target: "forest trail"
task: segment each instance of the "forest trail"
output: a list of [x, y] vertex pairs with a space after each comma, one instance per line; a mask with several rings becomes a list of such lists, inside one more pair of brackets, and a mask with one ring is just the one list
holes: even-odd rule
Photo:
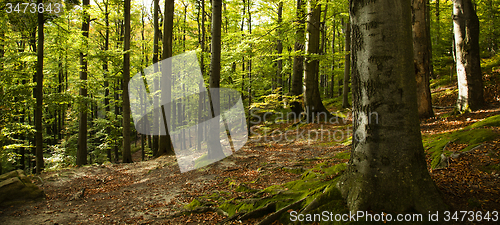
[[[288, 140], [281, 135], [271, 136], [253, 136], [243, 148], [227, 158], [206, 167], [181, 174], [174, 156], [164, 156], [146, 161], [129, 164], [109, 164], [66, 169], [42, 174], [39, 179], [33, 178], [47, 195], [47, 200], [6, 208], [0, 208], [0, 224], [24, 225], [29, 224], [217, 224], [228, 216], [209, 211], [185, 215], [174, 214], [184, 210], [186, 205], [198, 197], [215, 193], [228, 199], [245, 199], [250, 197], [251, 193], [239, 190], [244, 189], [261, 190], [272, 185], [278, 185], [301, 178], [301, 173], [319, 163], [326, 162], [330, 165], [347, 162], [347, 157], [333, 157], [337, 154], [349, 150], [351, 146], [342, 141], [334, 142], [327, 140], [314, 141], [301, 139]], [[478, 209], [483, 211], [500, 210], [500, 202], [497, 197], [500, 192], [500, 179], [498, 170], [485, 172], [481, 169], [489, 165], [499, 165], [500, 139], [498, 137], [457, 158], [449, 158], [449, 168], [430, 171], [433, 178], [445, 197], [446, 201], [457, 210], [467, 210]], [[421, 125], [422, 133], [428, 135], [457, 130], [480, 120], [500, 113], [499, 105], [493, 105], [488, 109], [456, 116], [437, 117], [423, 121]], [[345, 132], [349, 128], [349, 124], [302, 124], [299, 129], [310, 130], [337, 130]], [[454, 152], [463, 149], [463, 145], [451, 143], [447, 148]], [[279, 131], [290, 129], [290, 124], [280, 124], [271, 128]], [[446, 109], [435, 109], [436, 114], [441, 115], [450, 111]], [[213, 201], [204, 204], [216, 207], [221, 202]], [[245, 224], [254, 224], [258, 219], [241, 221]], [[140, 159], [140, 153], [135, 153], [134, 160]], [[499, 127], [491, 127], [495, 132], [500, 133]], [[266, 130], [261, 126], [255, 126], [258, 131]], [[233, 220], [227, 224], [240, 223]], [[436, 101], [447, 101], [436, 97]]]

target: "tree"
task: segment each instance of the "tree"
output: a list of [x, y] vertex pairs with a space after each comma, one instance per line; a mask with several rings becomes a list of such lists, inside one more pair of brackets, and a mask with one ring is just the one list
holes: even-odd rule
[[[174, 0], [165, 0], [164, 14], [163, 43], [163, 48], [162, 59], [166, 59], [172, 56], [172, 50], [173, 44], [172, 40], [173, 34], [174, 4]], [[159, 155], [166, 154], [172, 155], [174, 152], [172, 147], [170, 135], [167, 127], [165, 127], [166, 131], [166, 135], [160, 136], [160, 144], [158, 152]], [[161, 97], [169, 99], [171, 95], [171, 86], [171, 82], [167, 82], [170, 87], [162, 88], [162, 92]], [[165, 116], [169, 116], [171, 111], [170, 104], [162, 105], [162, 111]], [[170, 71], [166, 71], [171, 68], [162, 68], [162, 72], [166, 72], [161, 76], [169, 76], [168, 80], [170, 81]]]
[[401, 212], [414, 211], [425, 213], [446, 208], [440, 195], [427, 170], [417, 111], [416, 94], [416, 82], [414, 76], [411, 24], [411, 0], [384, 0], [374, 1], [350, 0], [350, 10], [352, 29], [352, 85], [354, 112], [353, 127], [353, 146], [347, 170], [339, 180], [338, 185], [351, 211], [366, 210], [389, 212]]
[[347, 22], [345, 26], [345, 49], [346, 53], [345, 58], [344, 69], [343, 88], [342, 107], [345, 108], [349, 108], [350, 106], [348, 99], [349, 90], [350, 72], [350, 58], [351, 38], [351, 26], [349, 22]]
[[305, 102], [308, 121], [313, 122], [314, 120], [314, 115], [319, 115], [324, 114], [325, 118], [331, 115], [330, 114], [323, 104], [321, 100], [318, 83], [319, 63], [318, 57], [320, 42], [320, 25], [321, 5], [315, 0], [309, 0], [309, 9], [307, 25], [308, 38], [306, 48], [306, 52], [307, 54], [305, 62], [305, 82], [306, 88], [305, 93]]
[[81, 99], [79, 117], [78, 147], [77, 152], [76, 162], [77, 166], [81, 166], [87, 164], [87, 74], [88, 70], [87, 55], [88, 40], [89, 34], [90, 16], [87, 11], [89, 6], [89, 0], [83, 0], [83, 5], [82, 29], [81, 27], [83, 38], [83, 49], [80, 53], [80, 79], [82, 83], [80, 89], [80, 95]]
[[[293, 61], [292, 81], [291, 94], [293, 96], [298, 96], [303, 93], [303, 89], [302, 78], [304, 70], [304, 59], [303, 55], [305, 36], [304, 25], [305, 27], [305, 12], [304, 7], [305, 5], [304, 0], [297, 0], [297, 10], [296, 21], [295, 41], [294, 50], [296, 55], [294, 56]], [[291, 110], [298, 116], [303, 110], [300, 102], [291, 102]]]
[[122, 159], [123, 163], [132, 163], [131, 147], [130, 134], [131, 136], [130, 119], [131, 113], [129, 95], [128, 86], [130, 79], [130, 52], [129, 54], [130, 46], [130, 40], [131, 36], [130, 32], [130, 8], [131, 0], [124, 0], [124, 17], [125, 23], [124, 46], [124, 50], [123, 75], [123, 138], [123, 154]]
[[[44, 167], [43, 152], [43, 138], [42, 117], [43, 95], [43, 72], [44, 64], [43, 66], [44, 40], [44, 14], [39, 12], [38, 13], [38, 32], [37, 55], [36, 86], [36, 94], [35, 92], [36, 99], [35, 122], [36, 135], [35, 139], [36, 149], [36, 173], [39, 174], [41, 173]], [[42, 0], [37, 0], [37, 4], [42, 4]]]
[[431, 69], [430, 62], [431, 52], [429, 51], [431, 43], [429, 41], [430, 35], [427, 20], [429, 14], [428, 5], [427, 7], [428, 0], [412, 0], [412, 14], [413, 18], [412, 22], [413, 38], [415, 72], [417, 87], [417, 93], [418, 113], [421, 118], [428, 118], [434, 115], [432, 108], [432, 105], [430, 89], [430, 79]]
[[462, 112], [470, 109], [474, 111], [480, 109], [484, 105], [482, 76], [480, 64], [479, 45], [479, 20], [477, 16], [471, 0], [453, 0], [453, 23], [456, 54], [456, 65], [458, 81], [458, 95], [457, 106], [458, 110]]
[[[154, 4], [153, 9], [154, 10], [153, 17], [154, 30], [153, 45], [153, 58], [152, 58], [154, 66], [154, 73], [158, 72], [159, 68], [158, 69], [159, 53], [159, 32], [160, 34], [159, 25], [159, 17], [158, 13], [159, 9], [159, 0], [154, 0], [153, 3]], [[159, 136], [155, 135], [153, 137], [152, 145], [153, 156], [158, 156], [159, 140]], [[159, 116], [159, 112], [155, 109], [153, 118], [160, 118]], [[159, 105], [158, 98], [154, 98], [154, 105]], [[156, 86], [153, 88], [156, 90], [160, 89]], [[156, 82], [153, 84], [158, 86], [158, 82]], [[158, 123], [160, 122], [158, 121], [154, 121]]]
[[[220, 102], [219, 94], [220, 80], [220, 73], [221, 67], [220, 63], [221, 57], [221, 43], [222, 9], [222, 0], [212, 0], [212, 23], [211, 58], [210, 71], [211, 69], [210, 79], [209, 83], [210, 87], [209, 91], [211, 108], [212, 112], [212, 117], [219, 116], [220, 114], [220, 109], [219, 104], [213, 104], [215, 98], [216, 103]], [[211, 123], [209, 128], [211, 137], [208, 138], [208, 152], [211, 159], [218, 159], [223, 158], [224, 154], [219, 140], [220, 130], [219, 124]]]

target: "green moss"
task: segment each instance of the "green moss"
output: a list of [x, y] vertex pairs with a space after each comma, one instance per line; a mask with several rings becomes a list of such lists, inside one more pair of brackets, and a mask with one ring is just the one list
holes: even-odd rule
[[196, 199], [195, 199], [188, 204], [183, 207], [186, 209], [191, 210], [196, 208], [202, 205], [201, 202]]
[[343, 151], [345, 152], [341, 152], [334, 155], [336, 156], [333, 157], [340, 159], [349, 159], [351, 154], [351, 152], [349, 151]]
[[300, 174], [304, 173], [304, 168], [301, 167], [297, 168], [285, 168], [287, 167], [281, 169], [287, 172], [296, 174]]
[[254, 193], [259, 191], [260, 190], [252, 189], [243, 184], [241, 184], [234, 190], [237, 192], [243, 192]]
[[447, 156], [451, 155], [451, 151], [445, 149], [443, 152], [443, 148], [449, 143], [452, 142], [462, 144], [467, 144], [468, 146], [461, 151], [465, 152], [479, 145], [484, 142], [489, 141], [497, 137], [498, 135], [497, 133], [491, 130], [485, 129], [462, 129], [462, 130], [440, 134], [428, 136], [424, 136], [424, 146], [431, 155], [432, 160], [431, 164], [431, 168], [435, 168], [439, 165], [441, 158], [441, 154], [445, 154]]
[[500, 114], [495, 116], [489, 117], [466, 127], [467, 128], [471, 129], [474, 128], [493, 127], [500, 127]]

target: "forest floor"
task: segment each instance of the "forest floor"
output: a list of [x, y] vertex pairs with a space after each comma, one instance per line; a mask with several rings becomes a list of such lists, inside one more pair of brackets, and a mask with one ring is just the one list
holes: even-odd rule
[[[185, 210], [185, 206], [196, 198], [216, 193], [227, 199], [242, 199], [249, 198], [251, 193], [240, 191], [241, 187], [261, 190], [272, 185], [277, 185], [299, 179], [301, 174], [293, 171], [305, 171], [326, 160], [330, 164], [346, 163], [349, 157], [332, 158], [332, 156], [351, 150], [351, 145], [344, 141], [300, 139], [288, 140], [281, 135], [263, 136], [253, 135], [243, 148], [227, 158], [208, 166], [181, 174], [174, 156], [163, 156], [145, 161], [141, 161], [140, 152], [134, 153], [134, 164], [109, 164], [88, 166], [44, 173], [35, 182], [46, 192], [46, 200], [20, 205], [0, 208], [0, 224], [24, 225], [33, 224], [216, 224], [224, 220], [227, 216], [216, 212], [208, 211], [183, 215], [174, 213]], [[448, 167], [429, 171], [446, 202], [456, 210], [500, 211], [500, 171], [498, 166], [500, 162], [500, 139], [497, 135], [493, 140], [488, 141], [471, 151], [449, 158]], [[486, 109], [475, 112], [458, 115], [450, 115], [450, 108], [435, 109], [436, 116], [421, 122], [422, 135], [430, 135], [458, 130], [480, 120], [500, 113], [500, 106], [495, 98]], [[455, 103], [456, 92], [444, 95], [438, 94], [455, 88], [451, 86], [433, 90], [435, 97], [433, 105], [450, 106]], [[349, 120], [338, 124], [307, 124], [299, 127], [305, 130], [335, 130], [346, 133], [349, 128]], [[449, 143], [444, 147], [451, 151], [458, 151], [466, 147], [462, 144]], [[231, 221], [226, 224], [254, 224], [263, 217], [241, 221]], [[271, 128], [284, 130], [291, 125], [284, 123]], [[214, 200], [204, 205], [219, 206], [220, 202]], [[499, 127], [489, 127], [495, 132], [500, 133]], [[430, 166], [431, 160], [430, 154], [427, 160]]]

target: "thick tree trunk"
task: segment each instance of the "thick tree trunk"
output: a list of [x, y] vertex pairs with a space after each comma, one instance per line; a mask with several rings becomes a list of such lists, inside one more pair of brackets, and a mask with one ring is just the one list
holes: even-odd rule
[[[173, 34], [174, 5], [174, 0], [166, 0], [165, 3], [164, 21], [163, 38], [163, 48], [162, 59], [166, 59], [172, 56], [173, 40], [172, 42]], [[165, 127], [166, 135], [160, 136], [160, 140], [159, 153], [160, 155], [164, 154], [171, 155], [175, 154], [173, 148], [170, 135], [167, 127]], [[171, 93], [171, 83], [169, 83], [170, 87], [162, 88], [161, 98], [170, 99]], [[172, 109], [170, 108], [170, 104], [162, 105], [162, 110], [165, 118], [171, 115], [170, 113]], [[162, 68], [162, 77], [171, 76], [169, 71], [165, 71], [165, 68]]]
[[[213, 99], [216, 99], [216, 102], [220, 102], [219, 92], [218, 88], [220, 87], [220, 71], [221, 67], [220, 63], [221, 55], [221, 36], [222, 14], [222, 0], [212, 0], [212, 29], [211, 52], [211, 60], [210, 69], [211, 71], [209, 84], [210, 86], [209, 93], [211, 98], [210, 102], [212, 110], [212, 117], [219, 116], [220, 114], [220, 109], [219, 104], [213, 104]], [[210, 135], [208, 138], [208, 154], [210, 159], [220, 159], [224, 157], [224, 154], [219, 140], [220, 130], [219, 124], [214, 124], [212, 123], [210, 127]]]
[[351, 0], [350, 4], [352, 28], [352, 81], [354, 112], [353, 125], [353, 146], [348, 168], [337, 184], [346, 200], [351, 212], [369, 210], [376, 212], [403, 212], [414, 211], [425, 213], [446, 209], [440, 194], [428, 173], [421, 138], [416, 99], [416, 83], [414, 75], [411, 23], [411, 0], [383, 0], [373, 1]]
[[[44, 13], [38, 13], [38, 32], [37, 55], [37, 69], [36, 76], [37, 74], [36, 94], [35, 92], [36, 98], [35, 123], [36, 135], [35, 140], [36, 138], [36, 173], [39, 174], [43, 171], [44, 166], [43, 153], [43, 138], [42, 117], [43, 95], [43, 64], [44, 42]], [[37, 4], [42, 4], [42, 0], [37, 0]]]
[[[87, 52], [80, 52], [80, 79], [82, 82], [83, 87], [80, 88], [80, 96], [82, 99], [80, 104], [79, 121], [78, 145], [76, 162], [77, 166], [81, 166], [87, 164], [87, 98], [87, 74], [88, 70], [87, 65]], [[83, 19], [82, 26], [82, 32], [85, 46], [88, 46], [90, 15], [86, 10], [89, 5], [89, 0], [83, 0], [83, 5], [84, 11], [82, 19]]]
[[[295, 34], [295, 41], [294, 50], [296, 55], [294, 56], [293, 63], [292, 81], [291, 94], [293, 96], [300, 96], [303, 92], [303, 85], [304, 61], [303, 52], [304, 48], [305, 36], [305, 4], [304, 0], [297, 0], [297, 13], [296, 17], [297, 23]], [[301, 112], [303, 112], [302, 104], [299, 102], [291, 102], [291, 110], [295, 113], [297, 118], [298, 118]]]
[[123, 109], [123, 146], [122, 159], [123, 163], [132, 163], [131, 147], [131, 143], [130, 136], [131, 135], [130, 120], [131, 113], [128, 86], [130, 79], [130, 53], [128, 52], [130, 48], [130, 41], [131, 37], [130, 32], [130, 10], [131, 0], [124, 0], [124, 17], [125, 23], [124, 46], [124, 52], [127, 52], [124, 54], [123, 73], [123, 81], [122, 85], [123, 91], [123, 101], [122, 105]]
[[431, 72], [430, 61], [430, 50], [431, 44], [429, 41], [430, 35], [428, 27], [427, 18], [429, 13], [428, 11], [427, 0], [412, 0], [412, 23], [413, 37], [414, 59], [415, 76], [416, 76], [417, 93], [418, 113], [420, 118], [428, 118], [434, 115], [432, 108], [431, 94], [430, 89], [430, 76]]
[[342, 107], [345, 108], [349, 108], [350, 106], [348, 99], [349, 90], [350, 74], [350, 60], [351, 40], [351, 25], [349, 21], [345, 24], [345, 50], [346, 54], [345, 56], [344, 71], [343, 86], [343, 90]]
[[454, 33], [456, 53], [456, 64], [459, 90], [457, 104], [458, 110], [462, 112], [469, 110], [478, 110], [484, 106], [483, 89], [482, 73], [481, 73], [479, 49], [479, 20], [477, 16], [472, 3], [471, 0], [453, 0], [453, 13]]
[[318, 83], [319, 61], [317, 58], [319, 52], [320, 34], [320, 28], [319, 30], [320, 22], [321, 6], [316, 0], [311, 0], [309, 3], [309, 8], [307, 28], [308, 38], [306, 48], [307, 55], [305, 62], [305, 83], [306, 87], [305, 94], [305, 98], [307, 117], [309, 122], [314, 122], [317, 115], [319, 116], [328, 117], [330, 114], [323, 104], [321, 100]]

